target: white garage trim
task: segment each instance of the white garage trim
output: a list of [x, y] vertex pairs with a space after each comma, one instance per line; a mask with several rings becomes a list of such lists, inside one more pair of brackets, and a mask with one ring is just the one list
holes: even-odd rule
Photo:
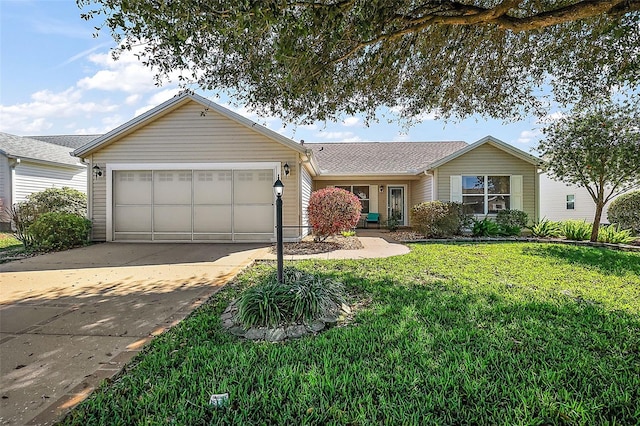
[[[229, 171], [240, 170], [272, 170], [274, 179], [278, 176], [281, 166], [281, 162], [250, 162], [246, 163], [138, 163], [106, 164], [106, 184], [107, 188], [106, 199], [106, 241], [114, 241], [114, 228], [113, 182], [114, 172], [130, 170], [141, 171], [182, 170], [225, 170]], [[274, 217], [273, 230], [270, 240], [275, 242], [275, 222], [276, 218], [275, 209], [275, 203], [273, 203], [273, 219]], [[201, 242], [212, 242], [203, 239]]]

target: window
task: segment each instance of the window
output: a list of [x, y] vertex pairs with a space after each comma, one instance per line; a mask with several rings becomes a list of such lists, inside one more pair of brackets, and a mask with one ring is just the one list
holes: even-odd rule
[[575, 208], [575, 195], [573, 194], [571, 194], [566, 196], [566, 209], [569, 210], [574, 210]]
[[346, 186], [335, 186], [338, 188], [344, 189], [356, 195], [359, 199], [361, 203], [362, 207], [362, 213], [369, 213], [369, 199], [370, 201], [369, 192], [369, 185], [363, 185], [359, 186], [357, 185], [348, 185]]
[[496, 176], [480, 175], [478, 176], [462, 176], [462, 202], [468, 212], [474, 214], [495, 214], [501, 210], [510, 209], [510, 201], [511, 197], [510, 190], [510, 176]]

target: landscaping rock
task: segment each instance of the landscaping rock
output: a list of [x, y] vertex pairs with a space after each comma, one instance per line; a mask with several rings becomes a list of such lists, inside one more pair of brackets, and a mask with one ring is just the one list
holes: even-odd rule
[[325, 329], [325, 323], [321, 321], [312, 321], [307, 327], [309, 331], [316, 333], [321, 331]]
[[284, 328], [280, 327], [281, 328], [272, 329], [268, 329], [265, 334], [265, 340], [272, 342], [276, 342], [280, 341], [285, 340], [287, 336]]
[[232, 334], [239, 337], [244, 337], [246, 333], [246, 332], [243, 327], [237, 326], [233, 326], [229, 328], [228, 331]]
[[264, 340], [267, 330], [267, 328], [263, 327], [257, 327], [255, 328], [251, 328], [247, 330], [244, 337], [251, 340]]
[[286, 332], [287, 338], [291, 338], [293, 339], [302, 337], [306, 335], [307, 334], [307, 330], [305, 326], [303, 325], [296, 325], [288, 327], [287, 326]]

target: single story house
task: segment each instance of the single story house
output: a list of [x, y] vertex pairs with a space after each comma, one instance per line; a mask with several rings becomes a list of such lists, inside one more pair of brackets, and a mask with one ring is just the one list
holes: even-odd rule
[[72, 148], [59, 145], [31, 138], [23, 137], [0, 132], [0, 229], [9, 229], [11, 223], [5, 210], [14, 204], [25, 200], [28, 195], [53, 187], [70, 187], [86, 193], [87, 181], [86, 165], [81, 163], [79, 159], [71, 155]]
[[521, 209], [534, 221], [538, 218], [539, 195], [537, 158], [492, 137], [487, 137], [470, 145], [464, 142], [298, 143], [195, 94], [184, 92], [79, 148], [72, 153], [84, 161], [92, 172], [88, 176], [89, 217], [93, 222], [93, 239], [99, 241], [172, 241], [269, 242], [275, 240], [275, 200], [272, 185], [279, 175], [285, 186], [283, 198], [284, 240], [295, 241], [309, 233], [306, 209], [311, 192], [327, 186], [343, 187], [355, 193], [362, 201], [364, 213], [380, 213], [383, 222], [391, 215], [395, 215], [402, 225], [411, 225], [408, 213], [412, 205], [429, 200], [460, 201], [471, 206], [478, 216], [491, 215], [502, 209]]

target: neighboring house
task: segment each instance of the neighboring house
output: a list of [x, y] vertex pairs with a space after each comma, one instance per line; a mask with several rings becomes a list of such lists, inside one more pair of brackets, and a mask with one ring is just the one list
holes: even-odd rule
[[[564, 182], [551, 179], [546, 172], [540, 175], [540, 185], [542, 197], [540, 199], [540, 217], [555, 221], [562, 221], [571, 219], [584, 220], [588, 222], [593, 222], [595, 215], [595, 203], [586, 188], [564, 183]], [[604, 206], [601, 219], [601, 223], [609, 223], [607, 215], [608, 209], [612, 200]]]
[[0, 133], [0, 213], [0, 227], [7, 229], [9, 225], [9, 217], [4, 213], [6, 208], [14, 204], [25, 200], [28, 195], [52, 187], [70, 187], [86, 193], [87, 182], [86, 166], [70, 154], [70, 148], [30, 138], [22, 137], [5, 133]]
[[306, 210], [311, 190], [329, 186], [344, 187], [357, 194], [362, 201], [364, 212], [379, 212], [384, 222], [390, 213], [397, 213], [403, 225], [410, 225], [408, 211], [412, 205], [428, 200], [461, 201], [472, 206], [478, 216], [491, 215], [502, 209], [523, 209], [535, 221], [538, 216], [537, 158], [491, 137], [485, 138], [471, 145], [462, 142], [311, 144], [298, 143], [193, 93], [182, 93], [108, 133], [75, 150], [73, 154], [83, 159], [92, 171], [88, 177], [89, 217], [93, 222], [93, 240], [113, 241], [191, 241], [266, 242], [275, 240], [275, 214], [273, 184], [279, 175], [285, 186], [283, 201], [284, 238], [297, 241], [309, 232]]

